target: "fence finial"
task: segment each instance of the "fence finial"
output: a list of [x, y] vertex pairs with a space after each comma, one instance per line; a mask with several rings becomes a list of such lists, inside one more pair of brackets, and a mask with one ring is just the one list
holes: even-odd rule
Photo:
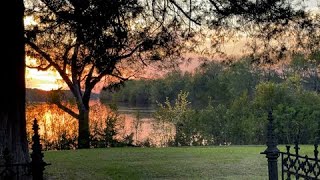
[[269, 110], [268, 113], [268, 118], [267, 137], [267, 143], [266, 141], [267, 149], [261, 154], [266, 154], [266, 158], [268, 159], [268, 166], [269, 180], [278, 180], [278, 174], [277, 159], [279, 156], [280, 151], [279, 150], [277, 147], [277, 141], [274, 133], [273, 118], [272, 114], [272, 110]]
[[32, 147], [32, 151], [31, 156], [32, 160], [31, 165], [32, 169], [32, 173], [33, 179], [39, 180], [43, 180], [43, 171], [45, 170], [45, 166], [48, 164], [43, 161], [43, 159], [42, 146], [40, 142], [40, 138], [38, 130], [39, 130], [39, 126], [37, 121], [38, 120], [34, 119], [33, 128], [34, 134], [32, 138], [33, 142]]

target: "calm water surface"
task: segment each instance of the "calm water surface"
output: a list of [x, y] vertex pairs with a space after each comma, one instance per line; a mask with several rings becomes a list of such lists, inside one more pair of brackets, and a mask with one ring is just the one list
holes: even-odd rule
[[[153, 114], [155, 111], [155, 107], [134, 107], [123, 104], [119, 104], [117, 107], [118, 118], [117, 127], [118, 134], [116, 139], [121, 139], [133, 133], [134, 144], [138, 144], [143, 142], [148, 141], [155, 146], [163, 146], [167, 142], [169, 138], [172, 138], [173, 130], [172, 126], [167, 123], [160, 123], [153, 118]], [[53, 141], [58, 141], [63, 136], [76, 139], [78, 128], [77, 120], [72, 117], [54, 105], [45, 103], [33, 103], [31, 104], [27, 104], [27, 125], [28, 137], [31, 138], [32, 126], [32, 121], [35, 117], [39, 121], [40, 131], [41, 138]], [[98, 132], [103, 132], [103, 128], [105, 127], [105, 121], [107, 116], [113, 114], [108, 105], [104, 104], [99, 101], [90, 101], [90, 124], [91, 134]], [[68, 103], [68, 106], [76, 112], [77, 110], [74, 105]]]

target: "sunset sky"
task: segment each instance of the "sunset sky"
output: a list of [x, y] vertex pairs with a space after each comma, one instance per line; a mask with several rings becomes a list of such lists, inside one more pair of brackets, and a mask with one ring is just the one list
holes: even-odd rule
[[[26, 68], [26, 87], [29, 88], [35, 88], [44, 90], [48, 90], [57, 89], [61, 87], [65, 89], [67, 89], [65, 84], [63, 82], [62, 84], [62, 79], [57, 72], [56, 72], [52, 69], [51, 69], [47, 71], [38, 71], [35, 69]], [[230, 44], [232, 43], [227, 44], [223, 47], [225, 51], [229, 51], [235, 53], [237, 53], [241, 52], [241, 47], [245, 46], [244, 45], [244, 42], [239, 41], [241, 42], [235, 43]], [[308, 0], [310, 1], [306, 1], [306, 5], [312, 10], [316, 10], [318, 5], [319, 5], [319, 0]], [[35, 23], [32, 17], [26, 17], [25, 20], [25, 26], [30, 25]], [[34, 60], [27, 58], [26, 58], [27, 64]]]
[[[26, 76], [25, 74], [26, 80], [26, 87], [29, 88], [33, 88], [45, 90], [49, 91], [50, 90], [57, 89], [61, 87], [62, 87], [66, 88], [66, 84], [62, 83], [62, 79], [60, 75], [55, 71], [52, 69], [50, 69], [46, 71], [39, 71], [35, 69], [26, 68]], [[36, 24], [36, 23], [32, 17], [29, 16], [24, 18], [24, 24], [27, 26]], [[33, 59], [28, 58], [30, 57], [26, 57], [26, 63], [27, 65], [34, 64], [36, 61]]]
[[46, 71], [39, 71], [35, 69], [26, 68], [26, 87], [29, 88], [35, 88], [44, 90], [48, 90], [57, 89], [60, 87], [62, 87], [62, 83], [60, 82], [62, 79], [58, 74], [58, 73], [52, 70]]

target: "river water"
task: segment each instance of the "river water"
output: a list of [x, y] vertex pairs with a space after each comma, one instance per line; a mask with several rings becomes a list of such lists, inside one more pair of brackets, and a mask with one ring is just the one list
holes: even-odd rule
[[[99, 134], [101, 134], [106, 126], [105, 122], [108, 116], [113, 115], [113, 116], [117, 115], [117, 123], [116, 128], [117, 132], [116, 139], [121, 140], [130, 135], [132, 135], [133, 144], [142, 144], [147, 142], [153, 146], [166, 146], [167, 143], [173, 136], [174, 131], [173, 126], [167, 123], [158, 121], [153, 118], [153, 115], [155, 111], [155, 107], [134, 107], [123, 104], [119, 104], [117, 107], [117, 111], [111, 111], [108, 104], [104, 104], [99, 101], [90, 101], [90, 127], [91, 135], [99, 138]], [[43, 103], [29, 103], [27, 106], [26, 118], [27, 116], [27, 126], [28, 138], [31, 138], [32, 132], [32, 123], [34, 118], [38, 119], [40, 130], [41, 139], [46, 140], [44, 144], [59, 142], [62, 138], [75, 139], [77, 138], [78, 126], [77, 120], [66, 113], [53, 104]], [[76, 112], [75, 105], [68, 103], [67, 106]]]

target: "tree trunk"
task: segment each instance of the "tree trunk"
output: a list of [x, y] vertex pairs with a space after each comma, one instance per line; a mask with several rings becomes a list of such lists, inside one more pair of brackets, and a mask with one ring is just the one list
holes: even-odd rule
[[79, 120], [78, 118], [79, 124], [79, 129], [78, 144], [78, 148], [81, 149], [90, 148], [89, 131], [89, 108], [79, 108]]
[[11, 1], [7, 1], [5, 7], [10, 8], [7, 12], [6, 16], [2, 16], [5, 28], [3, 28], [2, 37], [2, 58], [6, 64], [0, 72], [1, 83], [4, 85], [1, 87], [0, 100], [0, 154], [3, 154], [3, 149], [7, 147], [12, 156], [12, 163], [25, 163], [29, 161], [29, 157], [26, 132], [25, 103], [25, 61], [24, 38], [24, 23], [23, 25], [24, 7], [23, 0], [13, 0]]

